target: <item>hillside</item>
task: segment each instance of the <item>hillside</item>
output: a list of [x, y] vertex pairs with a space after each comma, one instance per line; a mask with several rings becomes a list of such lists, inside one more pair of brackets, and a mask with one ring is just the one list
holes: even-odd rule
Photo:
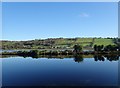
[[115, 45], [116, 43], [116, 39], [114, 38], [51, 38], [47, 39], [38, 39], [26, 41], [0, 41], [2, 42], [2, 46], [0, 46], [0, 48], [5, 49], [72, 49], [75, 44], [79, 44], [79, 45], [83, 46], [84, 49], [92, 49], [92, 48], [95, 44], [98, 45], [105, 45], [103, 46], [110, 45]]

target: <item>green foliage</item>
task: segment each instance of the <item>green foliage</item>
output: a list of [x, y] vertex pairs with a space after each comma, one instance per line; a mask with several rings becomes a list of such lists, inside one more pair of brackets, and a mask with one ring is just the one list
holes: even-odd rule
[[101, 45], [94, 45], [94, 51], [120, 51], [120, 46], [116, 45], [109, 45], [105, 46]]
[[104, 50], [107, 51], [115, 51], [120, 50], [119, 47], [120, 46], [114, 45], [109, 45], [105, 47]]
[[82, 49], [87, 48], [91, 48], [95, 45], [103, 45], [105, 46], [110, 45], [114, 45], [119, 44], [120, 46], [120, 43], [119, 43], [116, 41], [120, 39], [112, 38], [50, 38], [48, 39], [40, 39], [25, 41], [2, 41], [2, 49], [9, 49], [7, 50], [13, 49], [11, 50], [16, 49], [73, 49], [74, 45], [78, 45], [77, 44], [82, 46], [84, 48]]
[[79, 53], [81, 50], [82, 52], [82, 46], [78, 45], [74, 45], [74, 52]]
[[37, 50], [31, 50], [29, 51], [18, 51], [17, 54], [18, 55], [26, 57], [30, 56], [34, 58], [37, 58], [39, 54], [39, 51]]
[[94, 45], [94, 51], [102, 51], [104, 47], [104, 45]]

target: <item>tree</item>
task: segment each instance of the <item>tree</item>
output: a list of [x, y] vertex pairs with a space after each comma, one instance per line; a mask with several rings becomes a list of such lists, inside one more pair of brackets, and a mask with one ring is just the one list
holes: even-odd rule
[[94, 45], [94, 51], [102, 51], [104, 47], [104, 45]]
[[74, 52], [79, 53], [81, 50], [82, 52], [82, 46], [78, 45], [74, 45]]
[[94, 51], [97, 51], [97, 45], [94, 45]]
[[39, 55], [39, 51], [37, 50], [32, 50], [28, 53], [32, 56], [34, 56]]

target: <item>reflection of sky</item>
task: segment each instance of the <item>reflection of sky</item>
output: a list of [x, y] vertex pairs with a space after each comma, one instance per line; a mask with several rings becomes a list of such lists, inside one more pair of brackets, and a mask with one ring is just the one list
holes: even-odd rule
[[17, 51], [19, 50], [0, 50], [0, 52], [12, 52]]
[[0, 56], [0, 88], [2, 85], [2, 60]]
[[[0, 52], [11, 52], [18, 51], [22, 51], [20, 50], [4, 50], [0, 49]], [[23, 50], [26, 51], [30, 51], [28, 50]]]
[[35, 85], [33, 86], [38, 85], [116, 85], [117, 83], [118, 74], [117, 69], [118, 71], [117, 61], [109, 62], [111, 61], [99, 61], [95, 62], [94, 59], [90, 58], [85, 58], [83, 62], [79, 63], [75, 62], [74, 61], [71, 57], [71, 59], [67, 58], [63, 59], [49, 59], [43, 58], [35, 59], [18, 57], [15, 57], [11, 58], [4, 58], [3, 61], [3, 85]]

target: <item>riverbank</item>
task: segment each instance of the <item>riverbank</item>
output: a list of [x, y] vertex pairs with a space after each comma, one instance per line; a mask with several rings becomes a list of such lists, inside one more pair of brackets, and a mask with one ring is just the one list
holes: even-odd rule
[[61, 55], [90, 55], [103, 54], [103, 55], [106, 54], [113, 54], [120, 55], [120, 51], [85, 51], [75, 52], [72, 50], [62, 50], [64, 51], [56, 50], [57, 51], [53, 50], [55, 51], [41, 50], [43, 51], [39, 50], [30, 50], [28, 51], [16, 51], [10, 52], [4, 51], [6, 52], [1, 52], [0, 55], [12, 55], [25, 56], [30, 56], [43, 55], [56, 55], [54, 56]]

